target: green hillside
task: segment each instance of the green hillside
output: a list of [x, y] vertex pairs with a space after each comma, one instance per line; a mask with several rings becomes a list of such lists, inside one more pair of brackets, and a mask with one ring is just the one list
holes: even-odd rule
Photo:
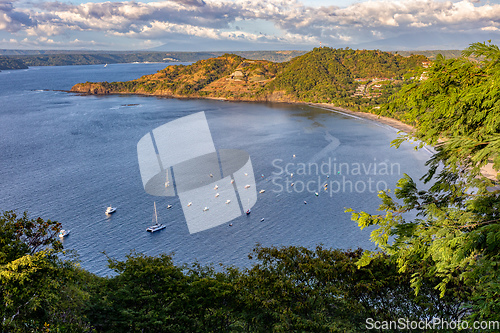
[[387, 78], [393, 81], [402, 79], [404, 75], [420, 67], [423, 62], [429, 60], [422, 55], [413, 55], [409, 57], [404, 57], [385, 52], [369, 50], [335, 49], [329, 48], [317, 48], [310, 52], [292, 60], [267, 88], [269, 91], [282, 90], [296, 99], [301, 101], [312, 102], [335, 102], [339, 104], [356, 103], [356, 99], [349, 98], [354, 92], [358, 84], [354, 79], [361, 78], [371, 80], [377, 78]]
[[[375, 105], [386, 101], [388, 96], [398, 89], [405, 75], [410, 75], [422, 68], [422, 63], [429, 59], [419, 55], [404, 57], [386, 52], [376, 51], [323, 48], [319, 48], [284, 63], [249, 60], [233, 54], [199, 61], [189, 66], [170, 66], [157, 73], [126, 82], [109, 82], [76, 84], [71, 91], [92, 94], [134, 93], [178, 97], [201, 97], [248, 101], [322, 102], [334, 103], [344, 106], [354, 106], [359, 109], [371, 105]], [[362, 92], [356, 93], [359, 86], [364, 87]]]
[[28, 68], [25, 63], [20, 60], [7, 57], [0, 57], [0, 70], [19, 69], [26, 69]]

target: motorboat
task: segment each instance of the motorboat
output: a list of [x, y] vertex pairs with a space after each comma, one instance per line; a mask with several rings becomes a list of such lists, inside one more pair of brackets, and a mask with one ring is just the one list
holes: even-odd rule
[[218, 193], [216, 193], [215, 197], [219, 197], [220, 194]]
[[115, 212], [116, 212], [117, 208], [116, 207], [112, 207], [111, 206], [107, 207], [107, 208], [105, 212], [107, 214], [111, 214]]
[[226, 202], [226, 204], [228, 204], [232, 201], [228, 199]]
[[173, 208], [171, 207], [173, 206], [169, 204], [168, 206], [167, 204], [167, 209]]
[[264, 193], [266, 191], [263, 189], [258, 192], [260, 193]]
[[219, 188], [218, 185], [215, 185], [214, 190], [217, 190]]
[[209, 207], [206, 207], [202, 210], [204, 211], [208, 211], [209, 209]]
[[244, 189], [245, 188], [246, 189], [250, 188], [250, 185], [245, 185]]
[[189, 202], [187, 205], [189, 208], [192, 204], [192, 202]]
[[60, 230], [59, 235], [59, 237], [63, 238], [69, 235], [71, 230], [66, 230], [62, 229], [64, 230]]
[[251, 211], [249, 208], [246, 212], [246, 215], [248, 215], [252, 212]]
[[156, 208], [156, 204], [154, 202], [154, 207], [153, 222], [155, 222], [155, 224], [147, 228], [146, 231], [152, 233], [163, 229], [167, 226], [160, 223], [158, 223], [158, 220]]

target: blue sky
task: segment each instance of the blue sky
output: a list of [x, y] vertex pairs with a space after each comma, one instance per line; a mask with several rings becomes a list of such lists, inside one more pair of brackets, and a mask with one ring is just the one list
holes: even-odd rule
[[500, 40], [500, 1], [468, 0], [451, 1], [433, 0], [263, 0], [180, 0], [158, 1], [90, 1], [0, 0], [0, 48], [17, 49], [68, 49], [192, 51], [310, 49], [321, 44], [326, 46], [392, 50], [442, 49], [461, 49], [473, 42], [490, 40], [497, 45]]

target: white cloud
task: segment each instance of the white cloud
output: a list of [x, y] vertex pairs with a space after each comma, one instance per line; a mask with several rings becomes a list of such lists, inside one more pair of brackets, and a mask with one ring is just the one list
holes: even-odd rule
[[[130, 1], [75, 4], [63, 2], [38, 2], [36, 8], [15, 8], [15, 2], [0, 2], [0, 29], [10, 32], [16, 36], [54, 37], [60, 35], [70, 35], [75, 31], [81, 32], [102, 33], [112, 36], [142, 40], [168, 39], [171, 34], [178, 36], [193, 36], [217, 40], [274, 41], [292, 43], [306, 43], [317, 44], [319, 40], [332, 44], [336, 42], [359, 42], [393, 36], [412, 31], [483, 31], [496, 31], [495, 26], [500, 23], [500, 5], [473, 1], [405, 0], [398, 1], [374, 0], [356, 3], [341, 8], [334, 6], [313, 7], [307, 6], [296, 0], [233, 0], [173, 0], [144, 3]], [[251, 22], [256, 20], [271, 22], [276, 28], [272, 31], [264, 31], [260, 34], [235, 27], [236, 22]]]

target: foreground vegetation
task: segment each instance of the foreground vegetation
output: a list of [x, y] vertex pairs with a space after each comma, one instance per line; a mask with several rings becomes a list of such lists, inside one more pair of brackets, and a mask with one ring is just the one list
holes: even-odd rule
[[[426, 70], [425, 79], [409, 81], [386, 105], [374, 111], [400, 119], [417, 127], [413, 137], [404, 136], [393, 142], [396, 146], [405, 140], [417, 139], [436, 146], [437, 152], [428, 162], [429, 170], [423, 179], [431, 184], [428, 190], [418, 189], [414, 180], [405, 175], [393, 192], [381, 192], [381, 214], [375, 215], [349, 210], [361, 228], [376, 226], [371, 238], [379, 246], [376, 252], [295, 247], [277, 248], [256, 247], [250, 255], [257, 262], [249, 269], [203, 267], [197, 264], [174, 266], [171, 256], [150, 257], [133, 252], [123, 261], [109, 258], [109, 266], [117, 273], [111, 277], [98, 277], [78, 267], [56, 238], [59, 223], [4, 212], [0, 219], [0, 318], [3, 332], [323, 332], [367, 332], [367, 319], [384, 320], [427, 320], [500, 321], [500, 193], [497, 182], [482, 176], [480, 167], [490, 163], [498, 170], [500, 166], [500, 95], [499, 82], [500, 50], [494, 45], [478, 42], [465, 51], [465, 58], [450, 60], [438, 57], [432, 67]], [[230, 72], [237, 59], [230, 55], [218, 68], [223, 72]], [[255, 62], [255, 70], [261, 65], [272, 74], [272, 64]], [[178, 75], [172, 69], [160, 75]], [[480, 62], [469, 60], [470, 56], [480, 57]], [[488, 331], [498, 332], [498, 325]]]
[[175, 266], [170, 255], [151, 257], [132, 252], [123, 262], [109, 258], [109, 267], [117, 273], [112, 277], [99, 277], [80, 268], [63, 249], [57, 238], [58, 223], [20, 216], [12, 212], [4, 212], [0, 219], [1, 246], [0, 269], [0, 324], [3, 332], [263, 332], [354, 332], [365, 331], [365, 318], [387, 320], [402, 317], [412, 320], [423, 320], [430, 317], [459, 318], [464, 313], [461, 305], [465, 304], [471, 291], [458, 282], [441, 297], [433, 287], [440, 280], [436, 277], [423, 279], [419, 295], [415, 295], [410, 285], [411, 273], [398, 273], [397, 264], [389, 256], [379, 256], [367, 266], [357, 269], [357, 263], [362, 255], [362, 250], [350, 251], [332, 250], [319, 247], [313, 250], [299, 247], [273, 248], [256, 247], [251, 256], [258, 262], [249, 269], [241, 270], [231, 267], [220, 270], [196, 265]]

